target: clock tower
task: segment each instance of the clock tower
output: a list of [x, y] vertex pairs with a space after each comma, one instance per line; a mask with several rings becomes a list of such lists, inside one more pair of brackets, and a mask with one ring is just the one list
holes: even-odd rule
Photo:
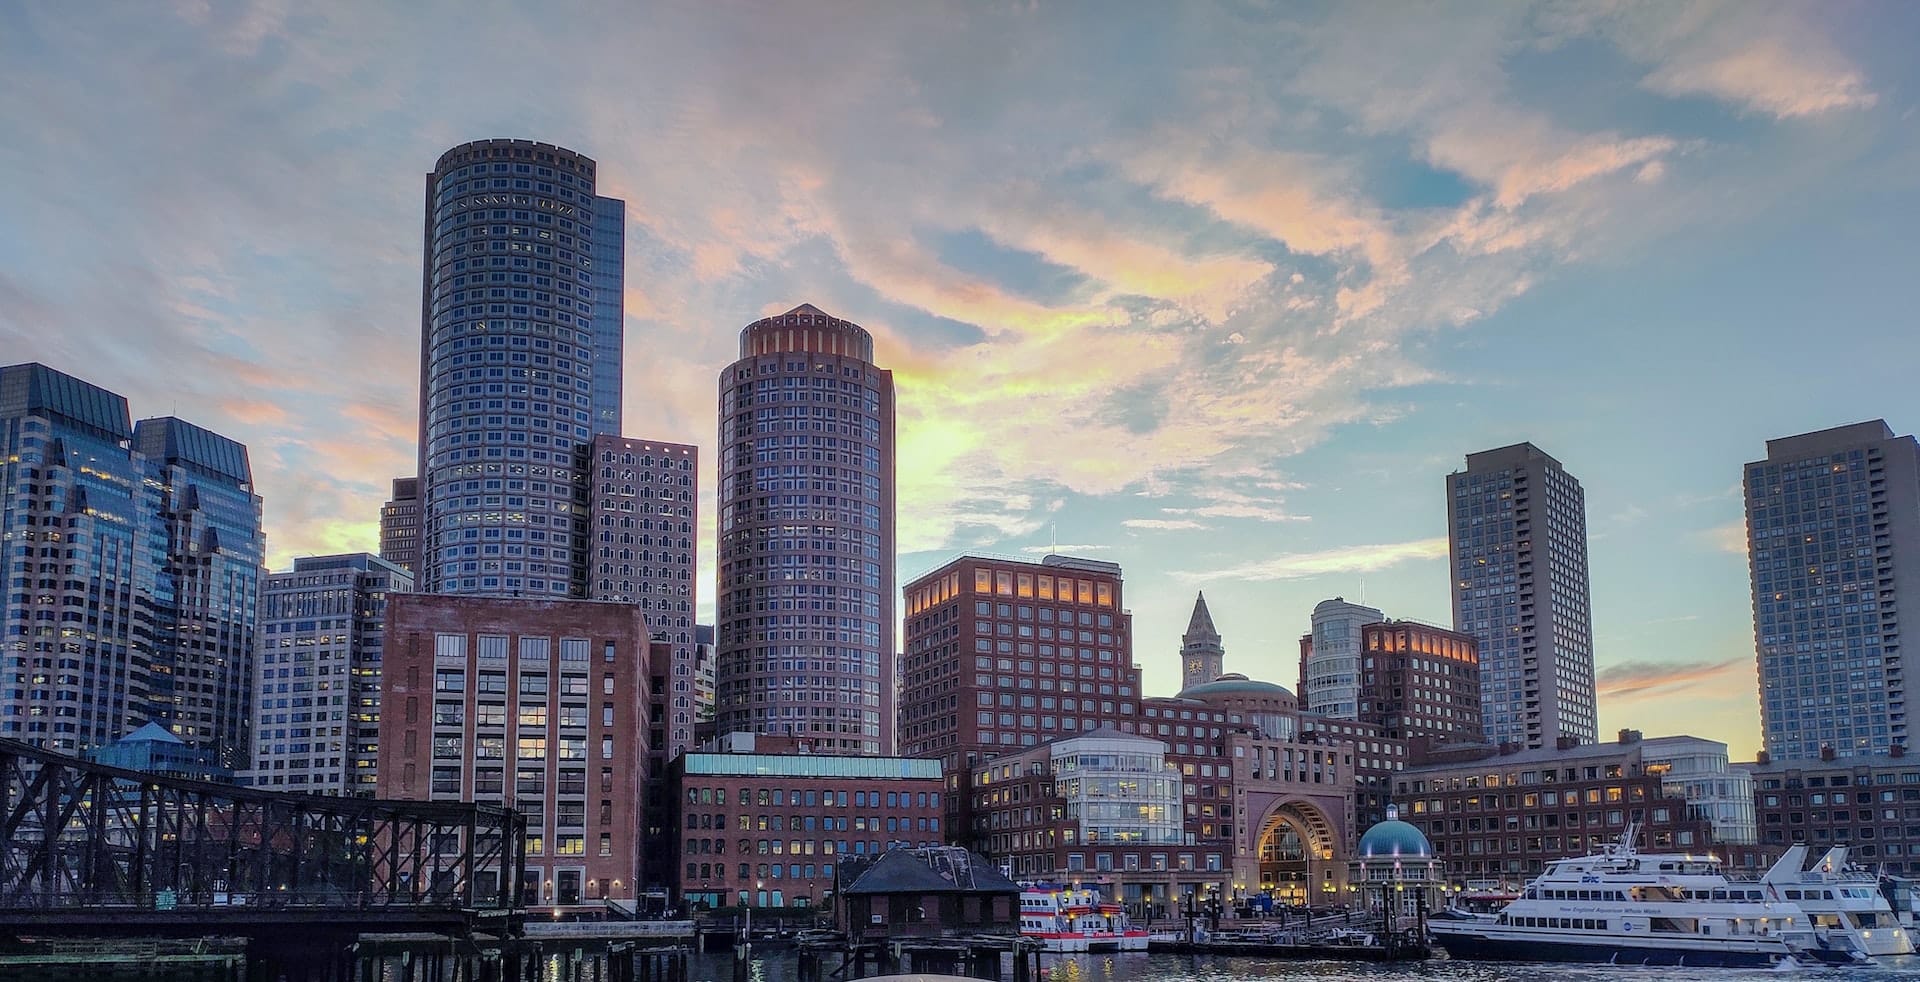
[[1181, 646], [1183, 689], [1213, 681], [1223, 673], [1224, 650], [1220, 634], [1215, 629], [1203, 593], [1199, 593]]

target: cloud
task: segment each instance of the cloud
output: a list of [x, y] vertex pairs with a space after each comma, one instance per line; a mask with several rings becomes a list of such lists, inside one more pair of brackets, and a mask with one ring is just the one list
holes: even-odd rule
[[1172, 574], [1177, 579], [1190, 583], [1232, 579], [1256, 582], [1313, 578], [1327, 574], [1373, 572], [1406, 563], [1442, 559], [1448, 555], [1448, 540], [1442, 537], [1407, 542], [1350, 546], [1316, 552], [1287, 554], [1270, 559], [1250, 562], [1217, 570], [1177, 571]]
[[1732, 50], [1687, 52], [1649, 73], [1641, 83], [1650, 90], [1672, 96], [1700, 95], [1735, 103], [1747, 109], [1784, 119], [1872, 107], [1878, 101], [1861, 72], [1847, 65], [1817, 41], [1810, 45], [1805, 37], [1762, 37]]
[[1749, 658], [1730, 658], [1712, 662], [1677, 662], [1631, 661], [1602, 666], [1596, 672], [1597, 696], [1607, 700], [1650, 699], [1688, 690], [1711, 689], [1743, 683], [1751, 686], [1754, 662]]
[[1025, 546], [1020, 549], [1021, 553], [1038, 555], [1051, 554], [1070, 555], [1080, 553], [1107, 551], [1113, 547], [1107, 545], [1085, 544], [1063, 544], [1061, 545], [1035, 546]]
[[1733, 555], [1744, 556], [1748, 555], [1748, 530], [1745, 520], [1741, 519], [1697, 532], [1695, 535], [1706, 542], [1717, 551]]
[[1137, 529], [1169, 531], [1202, 530], [1210, 528], [1208, 525], [1191, 519], [1154, 519], [1130, 518], [1120, 522], [1124, 527]]

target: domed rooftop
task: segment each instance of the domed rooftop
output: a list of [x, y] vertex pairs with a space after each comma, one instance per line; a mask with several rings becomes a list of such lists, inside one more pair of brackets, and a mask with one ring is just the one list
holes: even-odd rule
[[1431, 858], [1434, 854], [1430, 843], [1418, 827], [1398, 819], [1397, 807], [1389, 805], [1387, 819], [1369, 828], [1360, 839], [1357, 854], [1361, 860], [1376, 858]]
[[1202, 698], [1210, 696], [1256, 696], [1292, 699], [1294, 694], [1284, 687], [1273, 683], [1251, 679], [1240, 673], [1226, 673], [1211, 681], [1188, 687], [1177, 694], [1177, 698]]

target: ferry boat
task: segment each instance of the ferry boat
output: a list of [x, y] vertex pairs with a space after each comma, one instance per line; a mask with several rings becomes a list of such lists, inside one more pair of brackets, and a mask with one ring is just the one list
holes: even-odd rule
[[1104, 901], [1095, 889], [1073, 889], [1053, 884], [1031, 884], [1023, 887], [1021, 895], [1021, 934], [1041, 941], [1046, 953], [1147, 951], [1149, 936], [1147, 930], [1134, 927], [1121, 904]]
[[1803, 911], [1793, 902], [1766, 898], [1763, 884], [1731, 881], [1714, 858], [1683, 854], [1639, 854], [1632, 845], [1639, 829], [1636, 822], [1619, 839], [1589, 856], [1555, 860], [1492, 920], [1431, 918], [1428, 927], [1434, 942], [1456, 958], [1537, 961], [1588, 962], [1696, 967], [1766, 967], [1789, 961], [1848, 962], [1865, 956], [1815, 936]]
[[1831, 847], [1811, 868], [1803, 868], [1810, 851], [1805, 844], [1794, 844], [1761, 879], [1769, 899], [1793, 902], [1803, 911], [1815, 935], [1834, 943], [1843, 938], [1846, 945], [1875, 957], [1913, 954], [1916, 948], [1881, 889], [1878, 875], [1848, 862], [1848, 846]]

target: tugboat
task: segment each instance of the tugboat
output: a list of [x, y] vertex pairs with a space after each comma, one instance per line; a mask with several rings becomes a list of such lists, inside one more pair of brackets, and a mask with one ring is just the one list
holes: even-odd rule
[[1021, 895], [1021, 934], [1040, 940], [1046, 953], [1147, 951], [1149, 936], [1146, 930], [1133, 927], [1123, 907], [1117, 903], [1103, 901], [1098, 891], [1043, 883], [1025, 885]]
[[1880, 888], [1879, 879], [1873, 872], [1848, 863], [1848, 846], [1831, 847], [1811, 868], [1802, 868], [1810, 851], [1805, 844], [1794, 844], [1761, 879], [1769, 898], [1796, 903], [1806, 916], [1815, 935], [1833, 944], [1841, 944], [1875, 957], [1913, 954], [1916, 948]]
[[1816, 936], [1804, 911], [1793, 902], [1767, 898], [1763, 884], [1729, 880], [1714, 857], [1685, 854], [1639, 854], [1632, 845], [1640, 827], [1633, 822], [1618, 840], [1587, 856], [1556, 860], [1490, 921], [1473, 918], [1429, 920], [1432, 939], [1452, 957], [1467, 959], [1580, 962], [1693, 967], [1767, 967], [1787, 962], [1847, 963], [1864, 958], [1848, 946], [1835, 945]]

